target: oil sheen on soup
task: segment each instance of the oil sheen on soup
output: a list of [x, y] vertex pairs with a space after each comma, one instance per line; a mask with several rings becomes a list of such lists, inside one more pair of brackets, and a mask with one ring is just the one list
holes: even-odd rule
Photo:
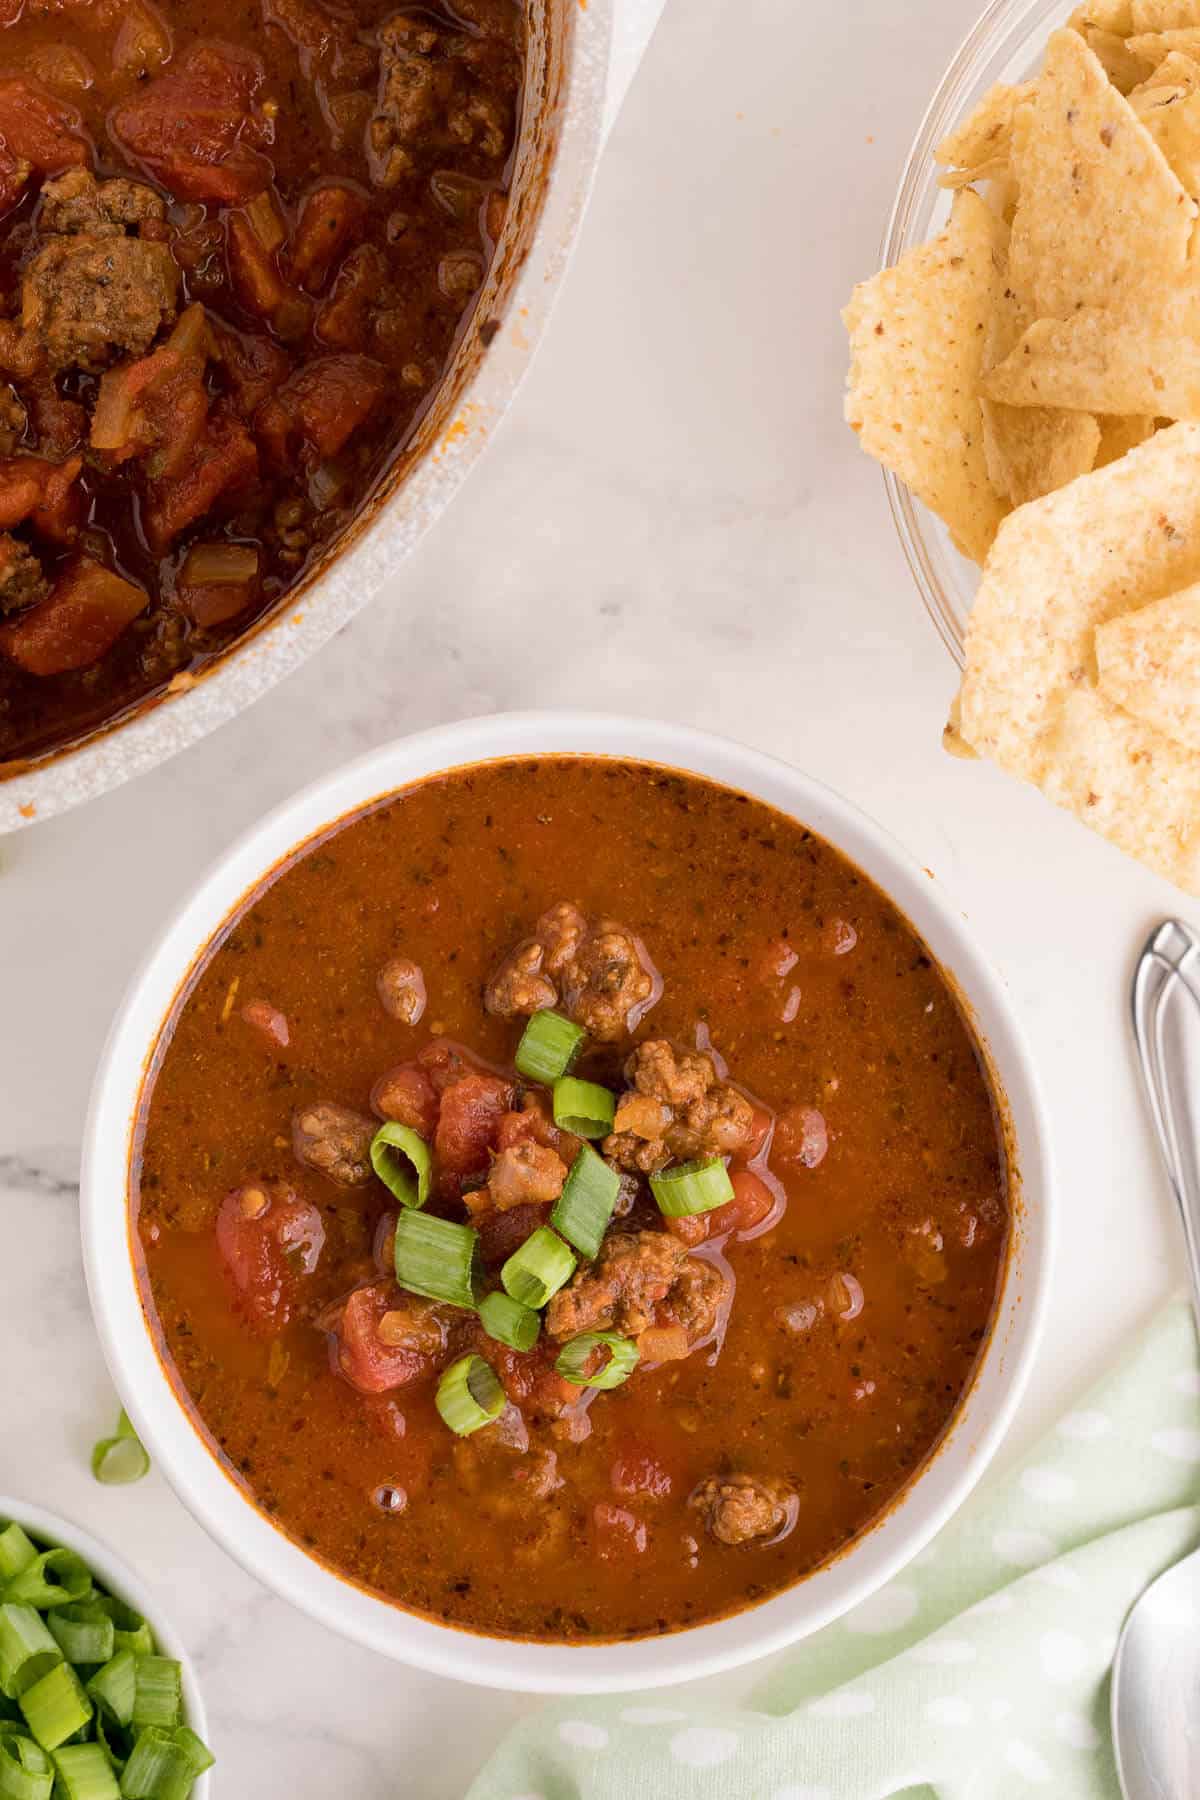
[[[149, 1076], [132, 1176], [133, 1225], [144, 1287], [170, 1377], [230, 1474], [288, 1536], [347, 1578], [420, 1613], [482, 1632], [573, 1642], [662, 1633], [728, 1614], [799, 1580], [877, 1520], [938, 1444], [981, 1357], [1009, 1241], [1004, 1134], [977, 1048], [949, 984], [898, 910], [838, 853], [800, 825], [748, 797], [682, 774], [616, 761], [553, 758], [492, 763], [425, 782], [342, 824], [276, 872], [218, 937], [176, 1005]], [[419, 1209], [415, 1167], [402, 1152], [377, 1175], [371, 1145], [385, 1121], [425, 1157], [428, 1193]], [[465, 1295], [413, 1253], [426, 1237], [470, 1252]], [[527, 1034], [572, 1040], [574, 1061], [528, 1073]], [[529, 1347], [503, 1340], [516, 1318]]]

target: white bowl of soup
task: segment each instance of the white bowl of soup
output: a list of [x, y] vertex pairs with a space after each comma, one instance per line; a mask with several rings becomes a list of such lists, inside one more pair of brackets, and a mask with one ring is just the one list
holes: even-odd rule
[[185, 1502], [220, 1542], [270, 1586], [339, 1631], [392, 1657], [471, 1682], [539, 1691], [629, 1690], [714, 1673], [793, 1642], [836, 1618], [891, 1578], [943, 1525], [986, 1468], [1014, 1412], [1037, 1342], [1050, 1270], [1052, 1195], [1041, 1103], [1008, 997], [937, 881], [852, 806], [803, 774], [747, 748], [677, 726], [588, 715], [528, 714], [466, 722], [390, 744], [307, 790], [271, 815], [224, 857], [165, 928], [123, 1002], [96, 1078], [83, 1166], [82, 1219], [89, 1288], [106, 1359], [144, 1441]]

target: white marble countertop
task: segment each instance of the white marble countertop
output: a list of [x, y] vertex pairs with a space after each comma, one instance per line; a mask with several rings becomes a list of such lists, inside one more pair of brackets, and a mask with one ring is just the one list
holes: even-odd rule
[[299, 674], [202, 745], [90, 808], [0, 842], [0, 1313], [5, 1374], [0, 1403], [0, 1484], [82, 1519], [142, 1569], [196, 1652], [210, 1710], [222, 1795], [452, 1800], [527, 1700], [459, 1691], [344, 1644], [263, 1591], [208, 1539], [156, 1474], [136, 1489], [97, 1489], [86, 1456], [115, 1405], [89, 1320], [77, 1246], [74, 1174], [89, 1080], [112, 1010], [150, 932], [233, 836], [296, 786], [388, 736], [448, 718], [510, 707], [597, 705], [678, 719], [726, 732], [794, 761], [861, 803], [946, 881], [1014, 992], [1044, 1081], [1059, 1159], [1063, 1231], [1054, 1305], [1036, 1376], [1005, 1454], [1012, 1456], [1106, 1361], [1182, 1275], [1181, 1253], [1133, 1083], [1124, 1001], [1132, 959], [1151, 924], [1183, 899], [999, 773], [945, 758], [938, 735], [954, 672], [909, 583], [878, 479], [840, 420], [845, 350], [837, 313], [854, 279], [870, 271], [908, 141], [967, 18], [961, 0], [785, 7], [772, 0], [674, 0], [611, 141], [573, 275], [533, 375], [484, 466], [395, 586]]

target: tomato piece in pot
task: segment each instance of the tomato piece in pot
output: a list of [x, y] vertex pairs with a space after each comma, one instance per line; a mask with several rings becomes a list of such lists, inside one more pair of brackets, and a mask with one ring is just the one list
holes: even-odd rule
[[376, 409], [387, 391], [388, 377], [382, 365], [367, 356], [352, 354], [334, 354], [315, 358], [297, 370], [278, 393], [264, 400], [255, 413], [255, 429], [268, 453], [278, 465], [285, 466], [298, 439], [303, 448], [325, 457], [336, 455]]
[[256, 125], [252, 102], [265, 77], [259, 57], [224, 45], [198, 44], [187, 52], [176, 68], [148, 82], [138, 95], [115, 108], [109, 125], [113, 135], [131, 157], [180, 199], [238, 205], [266, 189], [271, 177], [271, 163], [246, 140]]
[[733, 1198], [707, 1215], [710, 1233], [714, 1236], [731, 1231], [739, 1233], [748, 1232], [763, 1224], [776, 1205], [776, 1196], [762, 1178], [751, 1171], [742, 1169], [731, 1172]]
[[324, 1225], [318, 1208], [300, 1198], [291, 1188], [279, 1183], [246, 1183], [226, 1195], [217, 1214], [216, 1244], [233, 1296], [235, 1308], [253, 1330], [273, 1333], [286, 1325], [303, 1278], [314, 1272], [324, 1245]]
[[10, 624], [0, 625], [0, 651], [32, 675], [48, 676], [88, 667], [98, 661], [149, 602], [145, 590], [88, 557], [76, 557], [58, 577], [49, 595]]
[[337, 1368], [347, 1381], [361, 1393], [376, 1394], [403, 1387], [432, 1373], [444, 1359], [447, 1337], [446, 1325], [438, 1308], [400, 1289], [393, 1280], [383, 1279], [354, 1290], [346, 1299], [332, 1328]]
[[255, 444], [238, 417], [216, 408], [194, 452], [193, 460], [178, 473], [153, 481], [142, 510], [142, 522], [148, 542], [160, 554], [186, 528], [201, 518], [229, 494], [241, 492], [253, 483], [259, 470]]
[[75, 456], [60, 464], [37, 456], [20, 456], [0, 460], [0, 531], [29, 520], [38, 534], [54, 542], [68, 543], [76, 536], [84, 515], [83, 496], [75, 485], [82, 470], [82, 458]]
[[555, 1373], [553, 1365], [559, 1348], [542, 1340], [531, 1350], [521, 1353], [483, 1336], [478, 1352], [491, 1363], [510, 1401], [531, 1417], [555, 1418], [579, 1399], [582, 1390]]
[[610, 1482], [614, 1493], [624, 1498], [644, 1495], [659, 1499], [669, 1497], [675, 1484], [672, 1475], [657, 1455], [644, 1443], [631, 1439], [619, 1451], [611, 1467]]
[[43, 84], [29, 77], [15, 75], [0, 79], [0, 139], [5, 151], [0, 167], [0, 207], [9, 208], [20, 196], [32, 171], [42, 174], [58, 173], [69, 167], [85, 165], [91, 157], [80, 111], [54, 96]]
[[591, 1541], [596, 1556], [602, 1561], [622, 1561], [641, 1555], [647, 1549], [648, 1537], [646, 1525], [633, 1512], [606, 1502], [598, 1502], [592, 1507], [591, 1522]]
[[368, 211], [366, 197], [341, 183], [329, 183], [312, 189], [303, 202], [290, 256], [290, 270], [296, 283], [310, 293], [318, 293], [344, 249], [360, 229]]
[[495, 1141], [500, 1120], [511, 1106], [512, 1088], [508, 1082], [490, 1074], [469, 1073], [443, 1092], [433, 1145], [435, 1158], [440, 1173], [452, 1176], [463, 1176], [484, 1172], [488, 1163], [488, 1153]]
[[537, 1228], [548, 1221], [550, 1210], [548, 1206], [530, 1203], [503, 1210], [483, 1210], [472, 1220], [480, 1236], [480, 1250], [485, 1266], [496, 1267], [506, 1261]]
[[438, 1097], [430, 1078], [420, 1066], [414, 1063], [396, 1065], [379, 1078], [372, 1090], [371, 1105], [376, 1114], [386, 1120], [404, 1124], [427, 1138], [431, 1137], [437, 1124], [439, 1109]]

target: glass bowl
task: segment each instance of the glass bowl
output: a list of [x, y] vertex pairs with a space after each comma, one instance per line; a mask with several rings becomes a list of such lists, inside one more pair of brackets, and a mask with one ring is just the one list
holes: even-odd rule
[[[940, 232], [949, 214], [951, 194], [939, 186], [933, 150], [946, 134], [968, 115], [982, 95], [997, 82], [1018, 83], [1028, 78], [1040, 64], [1049, 33], [1066, 24], [1074, 7], [1069, 0], [993, 0], [954, 56], [921, 123], [906, 165], [882, 245], [882, 266], [892, 266], [910, 249]], [[979, 582], [979, 569], [956, 550], [944, 525], [889, 471], [885, 471], [885, 484], [891, 511], [909, 566], [928, 613], [952, 658], [962, 668], [967, 620]]]

